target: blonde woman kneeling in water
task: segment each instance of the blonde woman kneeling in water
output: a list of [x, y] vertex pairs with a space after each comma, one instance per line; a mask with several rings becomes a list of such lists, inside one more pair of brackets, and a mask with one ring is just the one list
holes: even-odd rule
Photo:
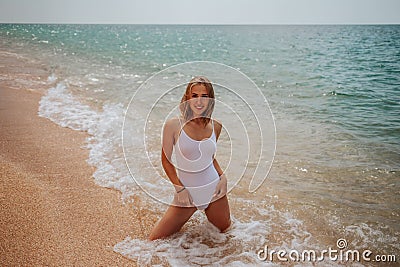
[[[175, 193], [173, 202], [168, 208], [164, 215], [155, 226], [148, 239], [153, 240], [167, 237], [179, 231], [197, 209], [204, 210], [208, 220], [222, 232], [228, 229], [231, 223], [229, 206], [227, 196], [227, 179], [214, 156], [218, 139], [223, 125], [211, 118], [215, 102], [213, 86], [207, 78], [200, 76], [194, 78], [190, 81], [182, 98], [180, 106], [181, 114], [180, 118], [172, 118], [165, 123], [163, 131], [161, 160], [164, 169], [168, 177], [175, 187]], [[176, 166], [172, 163], [171, 157], [174, 150], [176, 160]]]

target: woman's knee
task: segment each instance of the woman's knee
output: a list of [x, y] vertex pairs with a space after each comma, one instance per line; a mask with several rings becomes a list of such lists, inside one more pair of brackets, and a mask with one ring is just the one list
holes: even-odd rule
[[185, 208], [170, 206], [167, 210], [163, 217], [158, 221], [150, 234], [148, 238], [149, 240], [153, 240], [167, 237], [179, 231], [182, 227], [189, 219], [196, 210], [195, 208]]
[[223, 221], [219, 226], [219, 228], [217, 225], [217, 228], [221, 231], [219, 232], [223, 233], [229, 230], [231, 225], [231, 220], [229, 217], [228, 219]]
[[215, 202], [210, 204], [210, 205], [206, 210], [206, 215], [209, 221], [215, 226], [222, 232], [223, 232], [227, 231], [231, 224], [229, 205], [226, 196], [225, 197]]

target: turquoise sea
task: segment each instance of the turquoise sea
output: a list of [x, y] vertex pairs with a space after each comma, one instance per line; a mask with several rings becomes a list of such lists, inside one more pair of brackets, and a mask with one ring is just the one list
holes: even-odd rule
[[[226, 140], [243, 130], [252, 138], [237, 144], [234, 149], [224, 145], [222, 136], [218, 158], [229, 170], [230, 190], [229, 196], [234, 223], [232, 230], [226, 234], [216, 233], [199, 211], [188, 228], [170, 240], [151, 243], [140, 237], [130, 236], [115, 245], [114, 250], [141, 264], [149, 264], [159, 261], [166, 265], [266, 265], [280, 262], [261, 261], [256, 253], [266, 245], [271, 249], [308, 250], [338, 249], [337, 239], [346, 239], [347, 245], [343, 250], [371, 250], [374, 255], [395, 255], [400, 259], [400, 25], [278, 25], [238, 26], [172, 25], [56, 25], [0, 24], [0, 56], [7, 59], [0, 63], [11, 74], [2, 76], [1, 80], [18, 89], [28, 88], [45, 91], [38, 114], [62, 126], [90, 133], [87, 144], [90, 154], [88, 163], [97, 167], [93, 177], [99, 185], [120, 190], [126, 203], [138, 198], [147, 208], [161, 215], [167, 206], [155, 198], [169, 199], [171, 187], [159, 187], [157, 178], [163, 175], [158, 159], [160, 151], [160, 129], [170, 109], [180, 98], [185, 83], [193, 76], [205, 73], [213, 78], [239, 85], [237, 91], [219, 82], [215, 89], [221, 107], [218, 114], [226, 127]], [[248, 187], [251, 177], [248, 170], [256, 168], [259, 149], [257, 123], [249, 108], [262, 115], [260, 131], [265, 133], [265, 155], [259, 168], [269, 175], [255, 193], [250, 193]], [[10, 59], [26, 61], [26, 68], [13, 69]], [[324, 266], [349, 264], [325, 257]], [[49, 77], [44, 81], [31, 78], [39, 70]], [[243, 125], [229, 118], [235, 113], [243, 115]], [[240, 152], [250, 148], [250, 159], [244, 166], [239, 163], [248, 156]], [[240, 79], [240, 73], [252, 80], [250, 86]], [[353, 264], [372, 266], [377, 262], [360, 261]], [[300, 260], [299, 265], [309, 266], [310, 262]], [[268, 102], [257, 95], [257, 87]], [[157, 191], [152, 197], [145, 193]]]

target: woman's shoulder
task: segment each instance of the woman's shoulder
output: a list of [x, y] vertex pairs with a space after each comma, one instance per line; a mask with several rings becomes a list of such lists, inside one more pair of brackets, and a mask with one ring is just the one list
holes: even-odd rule
[[222, 129], [222, 122], [221, 122], [218, 120], [214, 118], [212, 119], [215, 126], [215, 127], [220, 129], [221, 127]]
[[217, 132], [217, 136], [219, 136], [220, 133], [222, 128], [222, 123], [216, 119], [213, 118], [212, 120], [213, 120], [215, 131]]
[[174, 117], [169, 119], [165, 122], [164, 127], [165, 129], [174, 130], [180, 129], [180, 123], [181, 123], [179, 118], [178, 117]]

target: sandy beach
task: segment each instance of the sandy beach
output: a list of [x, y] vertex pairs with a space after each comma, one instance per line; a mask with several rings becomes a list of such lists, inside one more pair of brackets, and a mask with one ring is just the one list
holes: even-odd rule
[[[0, 183], [0, 266], [134, 266], [135, 262], [129, 260], [113, 251], [113, 246], [129, 235], [133, 237], [144, 238], [150, 226], [143, 226], [141, 219], [145, 212], [140, 212], [131, 205], [122, 203], [120, 193], [114, 190], [101, 187], [95, 184], [91, 176], [94, 169], [86, 163], [88, 152], [84, 147], [87, 133], [63, 128], [37, 115], [38, 105], [41, 95], [37, 90], [10, 89], [4, 82], [0, 84], [0, 158], [1, 162]], [[147, 220], [147, 224], [152, 222]]]

